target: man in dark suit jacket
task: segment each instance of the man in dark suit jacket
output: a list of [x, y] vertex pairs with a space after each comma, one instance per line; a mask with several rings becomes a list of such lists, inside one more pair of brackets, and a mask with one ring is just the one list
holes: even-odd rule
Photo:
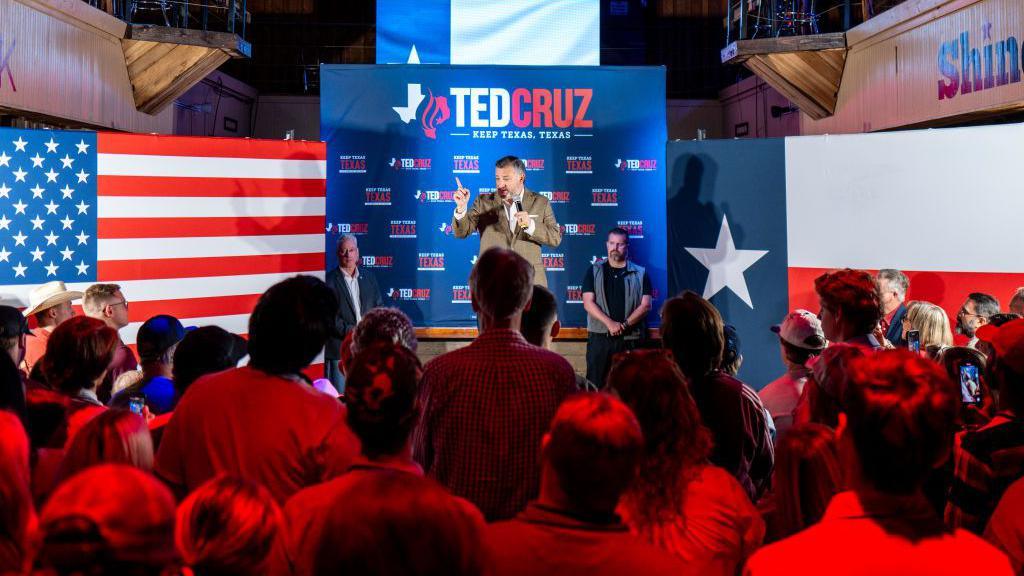
[[360, 257], [357, 241], [354, 236], [344, 235], [338, 240], [337, 249], [338, 267], [328, 272], [326, 276], [326, 283], [338, 299], [339, 306], [334, 320], [338, 336], [328, 339], [325, 349], [325, 375], [340, 392], [344, 392], [344, 381], [339, 368], [341, 342], [369, 310], [382, 305], [383, 301], [376, 279], [370, 272], [358, 268]]
[[904, 303], [909, 287], [909, 280], [906, 275], [899, 270], [891, 269], [880, 269], [876, 278], [883, 311], [882, 326], [887, 340], [897, 347], [906, 347], [906, 342], [902, 337], [903, 320], [908, 312]]

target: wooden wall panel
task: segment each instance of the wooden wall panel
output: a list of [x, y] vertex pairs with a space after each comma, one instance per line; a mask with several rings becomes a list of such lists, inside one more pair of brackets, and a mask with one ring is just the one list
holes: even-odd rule
[[[1024, 73], [1021, 69], [1024, 52], [1024, 3], [1019, 0], [910, 0], [847, 32], [849, 51], [834, 116], [820, 120], [802, 117], [802, 133], [809, 134], [866, 132], [909, 126], [936, 126], [1024, 108]], [[991, 46], [995, 62], [997, 43], [1015, 37], [1018, 47], [1017, 60], [1011, 64], [1021, 73], [1021, 80], [967, 94], [958, 93], [952, 98], [939, 98], [939, 82], [948, 83], [939, 69], [939, 50], [944, 43], [959, 42], [962, 33], [967, 33], [971, 48], [979, 48], [983, 80], [986, 73], [985, 46]], [[947, 58], [959, 76], [962, 57], [958, 51], [957, 59]]]
[[124, 23], [79, 0], [0, 0], [0, 54], [9, 55], [9, 70], [0, 70], [0, 107], [53, 119], [54, 123], [89, 126], [137, 132], [171, 133], [174, 113], [169, 109], [153, 116], [136, 110], [120, 39], [124, 29]]

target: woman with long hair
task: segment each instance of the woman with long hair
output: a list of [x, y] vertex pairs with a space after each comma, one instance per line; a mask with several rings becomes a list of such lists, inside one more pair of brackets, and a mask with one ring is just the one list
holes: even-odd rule
[[842, 489], [843, 481], [834, 431], [826, 426], [814, 423], [803, 423], [793, 427], [779, 439], [776, 449], [776, 462], [773, 479], [773, 497], [768, 505], [762, 507], [768, 527], [767, 541], [775, 541], [792, 535], [818, 522], [822, 517], [831, 498]]
[[921, 350], [934, 351], [933, 358], [942, 350], [953, 345], [953, 336], [948, 316], [942, 308], [934, 304], [924, 301], [912, 301], [907, 304], [907, 312], [903, 320], [903, 337], [906, 341], [907, 331], [914, 330], [919, 332]]
[[742, 487], [730, 473], [708, 462], [711, 446], [711, 434], [703, 424], [684, 377], [670, 352], [662, 350], [640, 350], [617, 355], [608, 377], [608, 384], [633, 411], [643, 430], [645, 445], [644, 455], [636, 481], [621, 498], [618, 511], [632, 532], [685, 560], [693, 569], [693, 573], [731, 575], [760, 544], [764, 535], [764, 523]]

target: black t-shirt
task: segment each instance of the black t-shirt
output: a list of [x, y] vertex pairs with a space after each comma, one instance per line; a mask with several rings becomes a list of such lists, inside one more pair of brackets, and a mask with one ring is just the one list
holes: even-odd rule
[[[624, 322], [633, 310], [625, 311], [626, 292], [624, 279], [627, 273], [627, 268], [613, 268], [607, 260], [603, 263], [604, 285], [605, 295], [608, 307], [607, 314], [613, 321]], [[582, 292], [596, 292], [593, 268], [589, 267], [585, 275], [582, 286]], [[642, 295], [651, 295], [652, 291], [649, 276], [645, 273], [643, 278]]]

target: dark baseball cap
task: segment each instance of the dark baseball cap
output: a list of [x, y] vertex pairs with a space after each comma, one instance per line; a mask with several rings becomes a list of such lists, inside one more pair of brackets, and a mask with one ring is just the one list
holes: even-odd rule
[[145, 321], [139, 329], [137, 335], [137, 347], [140, 358], [155, 360], [184, 338], [186, 330], [178, 319], [169, 315], [157, 315]]
[[25, 316], [16, 308], [5, 305], [0, 305], [0, 338], [13, 338], [21, 335], [31, 333]]

